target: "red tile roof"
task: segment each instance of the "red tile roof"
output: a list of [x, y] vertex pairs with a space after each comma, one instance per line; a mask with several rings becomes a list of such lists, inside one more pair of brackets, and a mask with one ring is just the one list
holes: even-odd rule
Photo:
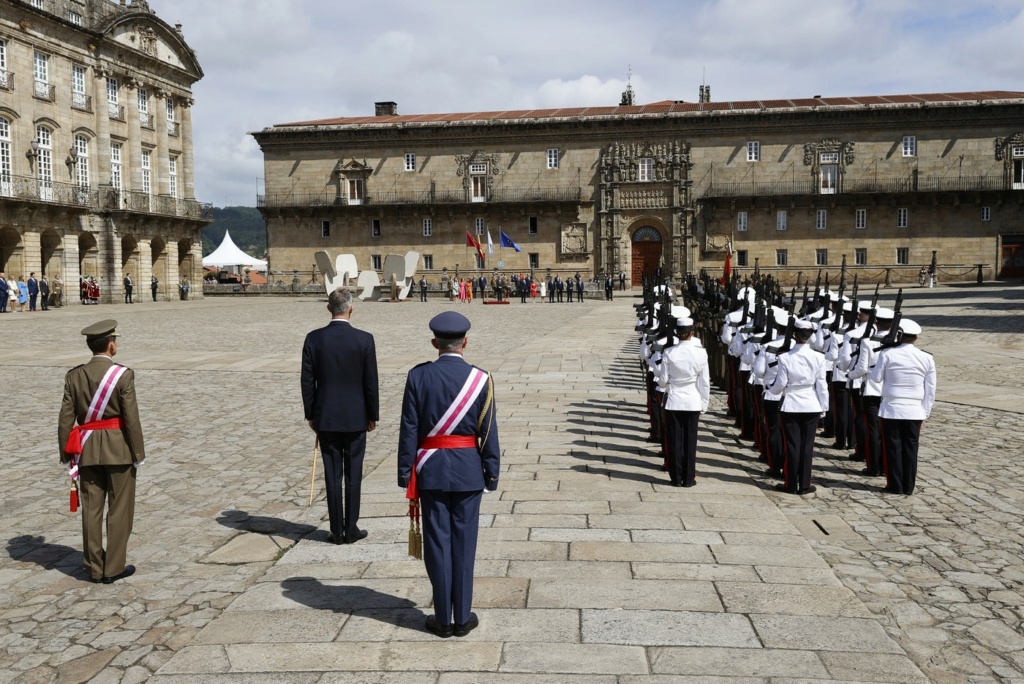
[[320, 126], [331, 127], [385, 126], [399, 124], [423, 125], [467, 123], [489, 121], [528, 121], [544, 119], [568, 119], [655, 115], [690, 115], [708, 112], [749, 112], [754, 111], [879, 106], [906, 106], [971, 104], [982, 101], [1024, 100], [1024, 91], [980, 91], [955, 93], [848, 97], [831, 97], [698, 103], [667, 100], [645, 105], [630, 106], [582, 107], [548, 109], [382, 116], [345, 117], [278, 124], [273, 128], [308, 127]]

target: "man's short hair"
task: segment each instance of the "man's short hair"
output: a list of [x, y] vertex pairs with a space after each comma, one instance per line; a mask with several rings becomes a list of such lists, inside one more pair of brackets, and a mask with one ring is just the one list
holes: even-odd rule
[[810, 339], [813, 334], [812, 330], [795, 329], [793, 335], [793, 336], [798, 342], [803, 343]]
[[339, 316], [347, 314], [351, 308], [352, 298], [352, 294], [350, 290], [346, 288], [338, 288], [329, 294], [328, 301], [328, 308], [333, 316]]
[[94, 338], [87, 338], [87, 345], [92, 353], [97, 354], [106, 352], [109, 344], [112, 339], [115, 339], [114, 336], [108, 335], [109, 336]]
[[439, 350], [441, 353], [451, 353], [461, 351], [465, 336], [461, 336], [456, 338], [434, 336]]

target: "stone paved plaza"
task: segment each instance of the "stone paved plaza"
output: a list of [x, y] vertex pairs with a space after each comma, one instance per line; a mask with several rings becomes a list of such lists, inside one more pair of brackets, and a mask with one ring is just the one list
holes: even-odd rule
[[[7, 342], [0, 377], [5, 406], [0, 434], [0, 529], [6, 552], [0, 556], [0, 682], [198, 683], [271, 682], [610, 684], [876, 682], [1024, 682], [1024, 414], [1024, 289], [990, 286], [909, 291], [904, 310], [926, 327], [921, 346], [936, 355], [941, 399], [922, 433], [920, 484], [913, 498], [891, 497], [857, 473], [861, 467], [819, 441], [813, 497], [776, 494], [750, 446], [737, 442], [719, 393], [702, 423], [697, 488], [672, 489], [647, 443], [629, 300], [460, 306], [445, 302], [356, 305], [353, 323], [376, 334], [381, 373], [382, 421], [368, 440], [361, 524], [371, 535], [354, 546], [328, 545], [321, 477], [312, 509], [307, 504], [313, 436], [303, 421], [299, 389], [299, 354], [304, 333], [328, 320], [323, 299], [222, 299], [66, 308], [45, 313], [0, 315], [0, 333]], [[483, 501], [475, 604], [482, 626], [464, 639], [438, 640], [423, 630], [431, 592], [421, 562], [406, 557], [407, 517], [394, 474], [398, 416], [405, 371], [433, 356], [425, 321], [446, 307], [459, 308], [474, 321], [466, 357], [495, 375], [503, 456], [501, 485]], [[65, 370], [89, 357], [79, 329], [105, 316], [121, 321], [120, 361], [135, 369], [149, 457], [139, 476], [136, 522], [128, 559], [140, 568], [133, 578], [107, 586], [84, 582], [79, 518], [67, 511], [68, 476], [57, 463], [56, 422]]]

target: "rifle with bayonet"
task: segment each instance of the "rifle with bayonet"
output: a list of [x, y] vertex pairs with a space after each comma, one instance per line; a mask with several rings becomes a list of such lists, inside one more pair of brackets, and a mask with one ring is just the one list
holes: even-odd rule
[[792, 317], [795, 309], [796, 299], [795, 300], [796, 290], [796, 286], [794, 285], [791, 291], [790, 297], [787, 306], [787, 311], [791, 318]]
[[871, 304], [871, 308], [874, 309], [877, 307], [877, 303], [879, 298], [879, 291], [880, 283], [876, 283], [876, 288], [872, 300]]
[[788, 322], [783, 343], [778, 347], [768, 347], [767, 351], [772, 354], [779, 355], [787, 352], [791, 349], [792, 345], [795, 328], [795, 318], [791, 315]]
[[901, 287], [898, 291], [894, 307], [894, 315], [889, 329], [885, 335], [875, 339], [880, 339], [881, 343], [879, 350], [899, 346], [903, 334], [899, 331], [899, 327], [902, 317], [901, 309], [903, 296]]
[[856, 321], [859, 310], [858, 291], [859, 286], [858, 281], [859, 274], [855, 274], [851, 297], [851, 303], [852, 305], [850, 319], [844, 332], [851, 332], [856, 326]]
[[839, 330], [844, 314], [843, 292], [845, 287], [845, 283], [841, 281], [839, 286], [837, 303], [838, 305], [838, 309], [835, 313], [830, 329], [833, 334]]

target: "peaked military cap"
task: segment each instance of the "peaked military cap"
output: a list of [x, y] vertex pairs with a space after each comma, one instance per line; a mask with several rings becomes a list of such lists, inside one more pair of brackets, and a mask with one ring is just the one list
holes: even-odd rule
[[87, 341], [111, 336], [115, 337], [119, 335], [116, 331], [117, 321], [112, 319], [108, 319], [93, 324], [81, 330], [81, 334], [87, 337]]
[[445, 311], [432, 318], [428, 324], [430, 329], [436, 337], [447, 338], [457, 338], [465, 336], [471, 326], [470, 320], [458, 312], [452, 311]]
[[921, 325], [910, 319], [902, 319], [899, 326], [900, 330], [902, 330], [905, 335], [909, 335], [916, 336], [921, 334], [922, 330]]

